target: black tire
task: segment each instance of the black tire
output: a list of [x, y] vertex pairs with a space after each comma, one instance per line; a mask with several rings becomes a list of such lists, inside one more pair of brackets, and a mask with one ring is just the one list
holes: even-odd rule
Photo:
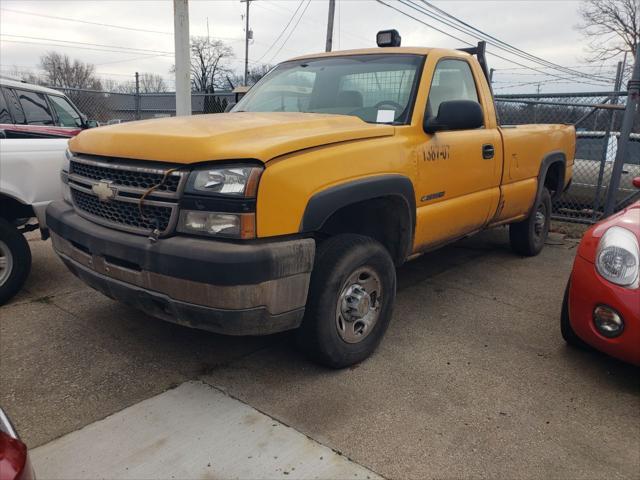
[[[543, 188], [528, 218], [522, 221], [510, 224], [509, 229], [510, 242], [512, 250], [516, 253], [523, 256], [534, 256], [539, 254], [543, 248], [547, 238], [549, 230], [552, 207], [551, 202], [551, 195], [547, 189]], [[539, 214], [544, 215], [541, 223]]]
[[[368, 237], [351, 234], [342, 234], [330, 238], [319, 245], [311, 278], [308, 300], [303, 322], [297, 333], [296, 339], [299, 348], [317, 362], [333, 368], [342, 368], [361, 362], [372, 354], [380, 342], [390, 322], [396, 293], [396, 273], [394, 264], [387, 250], [377, 241]], [[360, 319], [345, 321], [344, 310], [339, 307], [340, 298], [344, 299], [340, 305], [347, 305], [355, 296], [345, 294], [360, 285], [379, 285], [378, 294], [374, 288], [364, 289], [373, 293], [362, 302], [363, 311], [377, 312], [377, 320], [368, 327]], [[379, 308], [370, 310], [368, 305], [377, 303]], [[358, 327], [363, 329], [363, 333], [357, 334]], [[350, 343], [344, 339], [350, 336], [350, 341], [358, 343]], [[355, 308], [349, 311], [360, 311]], [[354, 278], [358, 281], [351, 283]]]
[[[0, 257], [4, 258], [4, 262], [0, 261], [0, 305], [5, 304], [20, 290], [27, 278], [31, 268], [31, 253], [28, 243], [23, 235], [12, 225], [0, 217]], [[2, 266], [4, 263], [4, 270]]]
[[562, 306], [560, 322], [561, 335], [568, 345], [587, 350], [592, 348], [587, 344], [576, 334], [571, 325], [568, 304], [570, 282], [568, 282], [565, 291]]

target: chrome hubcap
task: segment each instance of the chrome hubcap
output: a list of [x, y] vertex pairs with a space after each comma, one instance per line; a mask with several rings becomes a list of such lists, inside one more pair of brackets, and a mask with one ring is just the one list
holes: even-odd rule
[[13, 256], [7, 244], [0, 240], [0, 286], [4, 285], [4, 284], [8, 279], [12, 271], [13, 267]]
[[537, 237], [541, 237], [544, 232], [546, 221], [546, 216], [542, 205], [537, 211], [535, 215], [534, 232]]
[[349, 276], [342, 289], [338, 299], [336, 311], [336, 327], [341, 338], [348, 343], [358, 343], [368, 336], [377, 322], [379, 316], [382, 299], [382, 290], [379, 276], [369, 267], [361, 267]]

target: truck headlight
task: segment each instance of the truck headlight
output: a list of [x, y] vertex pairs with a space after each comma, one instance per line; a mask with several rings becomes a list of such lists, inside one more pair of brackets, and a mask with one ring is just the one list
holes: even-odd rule
[[255, 197], [257, 193], [258, 181], [263, 170], [262, 166], [242, 165], [212, 166], [192, 171], [189, 176], [185, 190], [187, 193], [198, 194], [222, 195], [225, 196], [251, 198]]
[[177, 231], [184, 233], [199, 235], [207, 235], [219, 237], [237, 238], [246, 239], [255, 238], [255, 213], [243, 213], [239, 214], [190, 210], [182, 210], [180, 214]]
[[607, 280], [615, 284], [631, 288], [637, 288], [640, 257], [638, 241], [632, 232], [622, 227], [614, 226], [608, 229], [600, 240], [596, 253], [596, 268], [599, 274]]

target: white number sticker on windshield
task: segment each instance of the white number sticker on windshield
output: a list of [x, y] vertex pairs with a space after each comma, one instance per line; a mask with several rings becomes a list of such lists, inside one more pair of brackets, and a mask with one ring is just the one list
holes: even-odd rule
[[379, 123], [390, 123], [394, 121], [395, 119], [395, 111], [393, 110], [378, 110], [377, 113], [377, 117], [376, 122]]

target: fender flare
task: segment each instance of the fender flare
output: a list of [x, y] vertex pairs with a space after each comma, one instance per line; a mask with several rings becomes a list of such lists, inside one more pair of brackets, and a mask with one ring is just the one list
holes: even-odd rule
[[559, 163], [562, 165], [560, 177], [559, 178], [552, 199], [553, 200], [563, 192], [564, 188], [566, 169], [566, 154], [560, 150], [554, 150], [556, 151], [549, 152], [542, 160], [538, 176], [538, 184], [536, 198], [537, 200], [540, 196], [544, 185], [544, 181], [548, 172], [548, 171], [552, 164]]
[[408, 210], [410, 222], [410, 233], [405, 250], [409, 255], [412, 248], [416, 221], [416, 205], [414, 188], [411, 180], [407, 176], [396, 174], [384, 174], [359, 179], [340, 184], [314, 194], [308, 202], [303, 215], [300, 228], [300, 232], [311, 232], [320, 230], [329, 217], [342, 208], [358, 202], [384, 197], [397, 197], [402, 199]]

